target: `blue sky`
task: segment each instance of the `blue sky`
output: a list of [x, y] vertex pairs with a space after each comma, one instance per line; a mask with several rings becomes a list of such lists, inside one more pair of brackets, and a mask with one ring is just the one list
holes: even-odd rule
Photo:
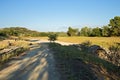
[[99, 26], [107, 25], [109, 22], [109, 20], [115, 16], [120, 16], [120, 0], [0, 0], [0, 28], [7, 27], [14, 27], [19, 26], [24, 27], [35, 30], [40, 31], [66, 31], [69, 26], [80, 28], [86, 26], [94, 27]]

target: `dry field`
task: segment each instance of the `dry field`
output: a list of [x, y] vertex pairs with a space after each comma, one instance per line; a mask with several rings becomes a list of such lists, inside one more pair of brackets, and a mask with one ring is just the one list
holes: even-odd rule
[[[79, 44], [84, 42], [89, 41], [94, 45], [99, 45], [105, 48], [107, 48], [113, 45], [120, 44], [120, 37], [58, 37], [58, 41], [66, 42], [73, 43], [78, 43]], [[11, 41], [9, 42], [13, 43], [13, 45], [19, 46], [28, 47], [28, 43], [29, 44], [27, 41], [21, 40], [16, 41], [12, 40], [3, 40], [5, 41], [0, 41], [0, 49], [6, 47], [8, 45], [8, 41]], [[48, 40], [48, 37], [28, 37], [23, 39], [36, 39], [44, 41], [42, 40]]]
[[[89, 41], [94, 45], [99, 45], [103, 47], [107, 48], [113, 45], [113, 46], [117, 44], [120, 44], [120, 37], [58, 37], [58, 41], [67, 42], [71, 43], [75, 43], [79, 44], [84, 42]], [[41, 37], [37, 38], [39, 37], [33, 37], [35, 38], [31, 37], [31, 39], [35, 39], [44, 40], [48, 40], [48, 37]]]
[[116, 45], [116, 43], [120, 44], [120, 37], [58, 37], [58, 40], [61, 41], [65, 42], [78, 43], [82, 43], [88, 41], [89, 41], [93, 44], [102, 46], [106, 48], [107, 48], [112, 45]]

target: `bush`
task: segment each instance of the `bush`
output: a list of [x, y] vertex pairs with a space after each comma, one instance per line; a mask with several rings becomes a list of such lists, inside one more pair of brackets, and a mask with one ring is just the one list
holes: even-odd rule
[[56, 34], [52, 34], [48, 35], [49, 40], [48, 38], [48, 40], [51, 42], [52, 40], [54, 42], [56, 40], [57, 40], [58, 35]]

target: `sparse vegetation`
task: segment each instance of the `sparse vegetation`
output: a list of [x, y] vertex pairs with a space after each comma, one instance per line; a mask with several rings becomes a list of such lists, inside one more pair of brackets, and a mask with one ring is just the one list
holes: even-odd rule
[[[54, 56], [58, 62], [57, 65], [59, 65], [59, 69], [64, 72], [63, 73], [62, 75], [65, 75], [63, 76], [68, 78], [64, 80], [68, 80], [72, 78], [72, 80], [77, 80], [83, 78], [81, 79], [86, 79], [87, 76], [87, 79], [91, 80], [95, 80], [96, 76], [95, 78], [94, 74], [95, 76], [94, 71], [84, 70], [78, 73], [79, 74], [74, 74], [77, 72], [74, 72], [75, 68], [74, 64], [76, 59], [77, 60], [79, 61], [79, 59], [81, 63], [81, 60], [84, 64], [81, 65], [84, 66], [82, 65], [86, 66], [84, 65], [88, 66], [87, 65], [95, 66], [101, 70], [102, 71], [102, 69], [107, 71], [105, 73], [107, 74], [103, 74], [101, 73], [103, 72], [98, 72], [102, 74], [102, 78], [103, 76], [105, 80], [105, 78], [106, 78], [119, 80], [120, 72], [120, 71], [117, 66], [113, 65], [113, 64], [94, 56], [88, 53], [86, 53], [86, 49], [82, 49], [82, 51], [78, 50], [76, 47], [72, 46], [61, 46], [63, 45], [53, 43], [53, 44], [48, 45], [51, 47], [54, 52]], [[80, 68], [78, 66], [77, 68], [78, 72]], [[99, 77], [96, 73], [97, 77], [98, 79]], [[79, 65], [79, 63], [75, 64], [78, 65]], [[89, 67], [92, 69], [90, 66]], [[85, 45], [84, 43], [83, 45]], [[84, 46], [83, 48], [85, 48]], [[87, 72], [84, 72], [85, 71]], [[91, 73], [92, 72], [94, 73]], [[112, 77], [109, 77], [110, 76]]]
[[22, 47], [15, 47], [12, 49], [7, 49], [8, 51], [6, 53], [6, 51], [2, 53], [0, 53], [0, 67], [0, 69], [2, 65], [1, 64], [3, 64], [8, 61], [11, 57], [17, 56], [24, 52], [25, 50], [26, 52], [26, 49]]
[[20, 47], [27, 48], [29, 47], [28, 43], [29, 45], [29, 42], [21, 40], [16, 41], [14, 40], [2, 40], [4, 41], [0, 41], [0, 49], [3, 49], [9, 47], [8, 41], [9, 42], [10, 42], [12, 46]]
[[[29, 44], [33, 44], [32, 45], [36, 43], [34, 43], [22, 40], [16, 40], [18, 41], [12, 40], [2, 40], [4, 41], [0, 41], [0, 67], [1, 65], [2, 64], [7, 61], [12, 57], [20, 55], [20, 54], [29, 49], [31, 45]], [[11, 45], [9, 45], [10, 42]]]

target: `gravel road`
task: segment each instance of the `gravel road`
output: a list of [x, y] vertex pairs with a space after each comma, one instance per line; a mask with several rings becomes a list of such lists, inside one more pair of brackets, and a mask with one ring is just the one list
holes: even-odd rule
[[55, 67], [55, 61], [53, 57], [52, 53], [49, 49], [47, 44], [45, 43], [44, 43], [39, 44], [41, 45], [40, 47], [35, 49], [28, 52], [27, 53], [27, 54], [18, 58], [16, 58], [10, 61], [5, 65], [8, 67], [6, 67], [0, 71], [0, 80], [61, 80], [59, 79], [60, 77], [60, 76]]

